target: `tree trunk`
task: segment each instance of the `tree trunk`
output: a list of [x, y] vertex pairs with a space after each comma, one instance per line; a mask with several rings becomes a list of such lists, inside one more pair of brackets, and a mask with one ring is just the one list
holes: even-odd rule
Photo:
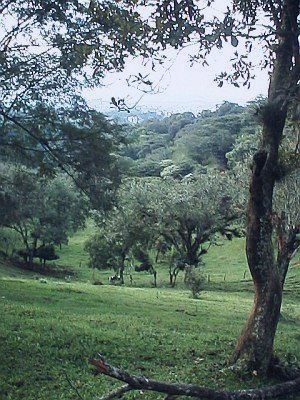
[[173, 264], [169, 265], [169, 284], [172, 288], [173, 286], [173, 272], [172, 265]]
[[288, 96], [297, 82], [293, 76], [293, 68], [296, 58], [294, 51], [298, 39], [294, 31], [299, 11], [299, 0], [285, 0], [282, 11], [281, 28], [284, 33], [278, 40], [275, 62], [270, 84], [268, 100], [262, 111], [263, 128], [261, 149], [254, 155], [251, 180], [249, 193], [246, 250], [248, 263], [254, 285], [254, 302], [252, 310], [232, 355], [232, 362], [239, 364], [244, 368], [264, 374], [268, 372], [273, 358], [273, 344], [279, 318], [282, 299], [282, 290], [281, 275], [274, 256], [274, 249], [272, 241], [273, 225], [273, 218], [272, 203], [274, 186], [278, 171], [278, 151], [287, 115]]
[[122, 254], [121, 259], [121, 263], [119, 269], [120, 282], [123, 286], [124, 282], [124, 276], [125, 262], [126, 254]]
[[28, 247], [29, 256], [28, 257], [28, 265], [31, 270], [33, 267], [33, 261], [36, 254], [37, 242], [37, 238], [34, 238], [33, 242], [32, 247]]
[[156, 289], [157, 285], [157, 273], [154, 269], [153, 273], [154, 281], [154, 286]]
[[282, 288], [284, 285], [285, 279], [289, 268], [290, 262], [293, 256], [297, 250], [300, 244], [300, 240], [296, 237], [300, 232], [300, 227], [297, 225], [292, 225], [287, 222], [286, 214], [283, 211], [280, 216], [281, 217], [277, 217], [277, 263], [281, 278]]
[[[280, 276], [274, 257], [274, 250], [272, 240], [272, 200], [274, 184], [274, 167], [277, 163], [277, 157], [278, 145], [273, 145], [268, 152], [261, 150], [254, 157], [254, 163], [249, 195], [247, 233], [246, 250], [248, 263], [254, 284], [254, 302], [252, 311], [239, 339], [233, 355], [233, 362], [242, 361], [250, 371], [266, 372], [269, 368], [273, 353], [273, 343], [279, 318], [282, 298], [282, 288]], [[265, 131], [269, 128], [265, 126]]]
[[190, 265], [197, 266], [199, 262], [198, 252], [200, 245], [198, 246], [191, 246], [188, 250], [186, 256], [187, 256], [186, 259], [187, 264]]

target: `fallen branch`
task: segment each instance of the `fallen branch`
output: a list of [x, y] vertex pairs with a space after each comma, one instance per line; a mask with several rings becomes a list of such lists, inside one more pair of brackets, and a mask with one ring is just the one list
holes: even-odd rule
[[132, 390], [131, 386], [126, 384], [126, 385], [121, 386], [121, 387], [114, 390], [108, 394], [100, 398], [97, 398], [97, 400], [110, 400], [116, 397], [120, 397], [125, 393]]
[[77, 395], [80, 400], [83, 400], [83, 398], [80, 393], [76, 386], [73, 384], [66, 371], [63, 371], [64, 374], [68, 383], [72, 389], [76, 392]]
[[296, 394], [300, 394], [300, 377], [286, 382], [259, 389], [253, 389], [230, 391], [216, 390], [196, 385], [188, 384], [175, 384], [157, 381], [149, 379], [143, 376], [135, 376], [117, 367], [110, 365], [103, 356], [99, 354], [99, 359], [91, 359], [91, 364], [95, 366], [98, 372], [128, 384], [101, 398], [100, 400], [109, 400], [131, 390], [136, 390], [153, 391], [174, 396], [185, 396], [199, 398], [203, 400], [258, 400], [277, 399], [285, 396]]

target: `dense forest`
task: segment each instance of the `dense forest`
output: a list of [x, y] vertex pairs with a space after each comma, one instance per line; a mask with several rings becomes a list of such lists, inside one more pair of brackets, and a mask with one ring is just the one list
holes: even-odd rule
[[190, 112], [179, 114], [173, 114], [169, 117], [157, 119], [153, 118], [137, 124], [127, 132], [128, 144], [122, 153], [126, 160], [133, 176], [155, 176], [180, 178], [192, 173], [201, 173], [209, 168], [226, 169], [228, 160], [226, 154], [232, 150], [235, 142], [238, 138], [249, 135], [249, 139], [259, 132], [259, 120], [254, 118], [255, 104], [244, 107], [226, 101], [214, 111], [207, 110], [203, 111], [196, 116]]

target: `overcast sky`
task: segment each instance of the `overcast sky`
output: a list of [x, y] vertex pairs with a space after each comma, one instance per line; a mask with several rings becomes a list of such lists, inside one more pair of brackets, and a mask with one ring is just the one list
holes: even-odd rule
[[[224, 101], [231, 101], [242, 105], [260, 95], [267, 96], [268, 76], [267, 72], [259, 67], [255, 70], [255, 78], [251, 84], [251, 88], [242, 87], [238, 88], [226, 84], [220, 89], [214, 81], [215, 75], [230, 68], [230, 59], [236, 49], [229, 44], [219, 50], [215, 49], [208, 59], [209, 66], [203, 67], [199, 64], [190, 67], [188, 54], [194, 53], [192, 48], [182, 50], [179, 54], [174, 50], [166, 53], [169, 60], [155, 74], [151, 73], [150, 77], [156, 89], [153, 93], [144, 94], [128, 85], [126, 80], [132, 75], [140, 73], [145, 76], [149, 71], [141, 65], [141, 61], [131, 59], [123, 73], [108, 74], [104, 81], [104, 86], [98, 89], [87, 90], [83, 93], [92, 106], [104, 111], [110, 107], [111, 97], [124, 98], [130, 107], [136, 104], [141, 107], [152, 110], [159, 110], [175, 112], [190, 111], [196, 113], [204, 109], [211, 109]], [[253, 42], [252, 61], [256, 62], [262, 58], [262, 47]], [[210, 12], [216, 15], [221, 14], [227, 2], [216, 1], [216, 8], [210, 8]]]
[[140, 61], [131, 61], [123, 73], [119, 73], [109, 74], [104, 81], [104, 86], [100, 88], [92, 90], [87, 90], [84, 92], [85, 96], [92, 105], [99, 109], [107, 110], [110, 106], [111, 97], [120, 98], [124, 98], [130, 107], [137, 103], [139, 107], [150, 109], [178, 112], [185, 111], [191, 111], [196, 113], [204, 109], [213, 109], [216, 105], [221, 103], [226, 100], [243, 105], [248, 101], [254, 100], [259, 95], [267, 96], [268, 78], [267, 72], [262, 70], [258, 67], [255, 72], [256, 78], [252, 81], [250, 89], [243, 87], [237, 88], [231, 85], [226, 84], [220, 89], [214, 79], [217, 73], [228, 68], [230, 56], [228, 50], [215, 52], [210, 59], [209, 66], [203, 67], [198, 63], [191, 67], [188, 60], [188, 55], [186, 51], [176, 56], [172, 54], [171, 61], [151, 76], [156, 87], [155, 92], [145, 94], [131, 86], [129, 86], [126, 80], [132, 75], [140, 73], [144, 75], [148, 72], [142, 68]]

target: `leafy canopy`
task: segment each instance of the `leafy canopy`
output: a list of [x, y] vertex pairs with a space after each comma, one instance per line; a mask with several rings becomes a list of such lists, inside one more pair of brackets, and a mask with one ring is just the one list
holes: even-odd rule
[[86, 199], [78, 192], [70, 180], [63, 176], [59, 176], [54, 179], [47, 179], [40, 177], [33, 171], [25, 168], [7, 164], [1, 164], [1, 173], [0, 177], [1, 181], [0, 204], [1, 225], [15, 230], [20, 236], [27, 249], [31, 248], [33, 242], [35, 247], [37, 240], [45, 244], [58, 244], [66, 242], [69, 236], [84, 225], [88, 210]]

